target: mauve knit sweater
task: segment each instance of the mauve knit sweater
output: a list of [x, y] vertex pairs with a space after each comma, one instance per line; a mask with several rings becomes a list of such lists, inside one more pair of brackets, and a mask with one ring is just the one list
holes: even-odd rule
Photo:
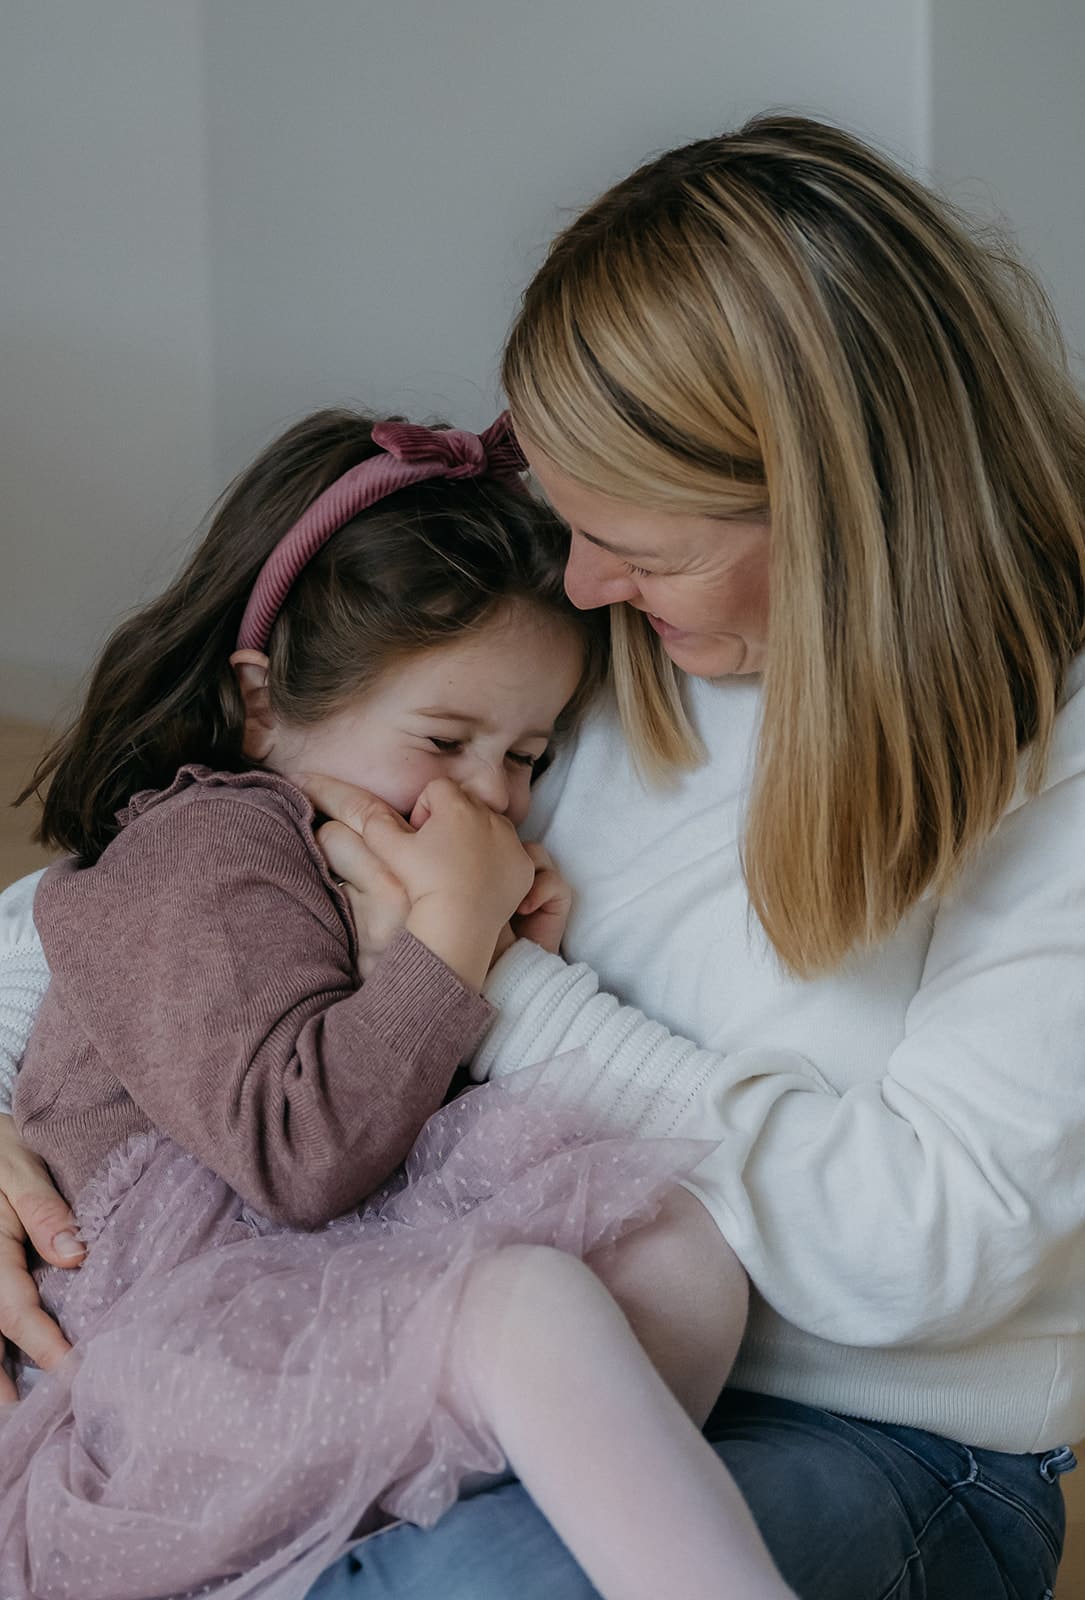
[[474, 1049], [493, 1013], [432, 952], [406, 932], [398, 934], [363, 987], [357, 975], [355, 937], [346, 898], [331, 880], [313, 836], [313, 811], [303, 794], [281, 778], [256, 772], [239, 775], [186, 766], [166, 791], [137, 795], [120, 818], [122, 830], [92, 867], [65, 860], [45, 874], [33, 909], [52, 977], [19, 1074], [13, 1110], [23, 1142], [47, 1161], [62, 1192], [72, 1201], [109, 1151], [132, 1133], [158, 1128], [220, 1175], [257, 1211], [295, 1226], [317, 1226], [359, 1202], [397, 1167], [448, 1089], [457, 1065]]

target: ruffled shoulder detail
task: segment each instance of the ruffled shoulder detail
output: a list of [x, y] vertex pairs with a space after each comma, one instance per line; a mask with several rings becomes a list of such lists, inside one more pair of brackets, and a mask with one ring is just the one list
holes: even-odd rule
[[185, 792], [194, 789], [230, 792], [265, 792], [277, 796], [303, 828], [310, 827], [314, 817], [313, 807], [302, 792], [288, 780], [277, 774], [258, 769], [237, 772], [214, 770], [202, 764], [188, 764], [181, 767], [168, 787], [158, 790], [148, 789], [136, 793], [125, 807], [116, 813], [118, 823], [122, 829], [157, 807]]

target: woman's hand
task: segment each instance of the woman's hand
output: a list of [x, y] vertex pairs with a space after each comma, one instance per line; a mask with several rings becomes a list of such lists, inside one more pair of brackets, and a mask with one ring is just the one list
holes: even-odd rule
[[[11, 1117], [0, 1113], [0, 1337], [20, 1349], [46, 1371], [58, 1365], [70, 1348], [59, 1328], [41, 1307], [37, 1289], [28, 1269], [26, 1246], [28, 1237], [41, 1258], [59, 1267], [79, 1266], [86, 1252], [76, 1237], [74, 1217], [51, 1182], [44, 1164], [19, 1143]], [[0, 1370], [0, 1401], [16, 1399], [15, 1387], [4, 1371]]]

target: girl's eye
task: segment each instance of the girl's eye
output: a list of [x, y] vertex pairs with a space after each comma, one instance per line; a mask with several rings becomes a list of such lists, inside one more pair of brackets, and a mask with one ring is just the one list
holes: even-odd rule
[[531, 772], [542, 759], [542, 756], [536, 756], [526, 753], [509, 751], [507, 759], [515, 764], [525, 767]]
[[437, 751], [443, 754], [455, 755], [461, 752], [463, 748], [463, 741], [454, 739], [442, 739], [430, 736], [430, 742]]

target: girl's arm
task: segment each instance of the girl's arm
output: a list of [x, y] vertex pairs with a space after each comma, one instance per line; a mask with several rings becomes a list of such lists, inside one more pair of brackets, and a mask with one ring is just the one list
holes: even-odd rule
[[593, 972], [521, 942], [498, 962], [485, 992], [500, 1013], [476, 1060], [476, 1076], [497, 1076], [580, 1045], [588, 1051], [594, 1075], [574, 1086], [620, 1125], [649, 1134], [684, 1133], [723, 1141], [694, 1184], [761, 1293], [783, 1317], [820, 1337], [854, 1346], [966, 1341], [992, 1329], [1032, 1299], [1045, 1283], [1063, 1283], [1085, 1211], [1085, 732], [1056, 752], [1047, 789], [1008, 814], [980, 857], [939, 908], [920, 986], [906, 1016], [905, 1035], [880, 1076], [837, 1093], [798, 1053], [765, 1049], [722, 1055], [697, 1048], [603, 992]]
[[[312, 839], [281, 811], [220, 790], [142, 821], [129, 849], [112, 850], [88, 871], [56, 869], [39, 890], [36, 915], [55, 980], [60, 1039], [75, 1029], [93, 1046], [98, 1076], [114, 1075], [149, 1121], [219, 1174], [255, 1208], [296, 1225], [318, 1225], [354, 1205], [393, 1171], [444, 1097], [458, 1062], [474, 1048], [491, 1015], [489, 1006], [428, 948], [406, 931], [398, 934], [364, 985], [359, 985], [348, 920], [329, 892]], [[25, 1136], [40, 1152], [78, 1140], [89, 1118], [77, 1095], [58, 1103], [48, 1064], [55, 1053], [50, 1012], [36, 1039], [19, 1103]]]

